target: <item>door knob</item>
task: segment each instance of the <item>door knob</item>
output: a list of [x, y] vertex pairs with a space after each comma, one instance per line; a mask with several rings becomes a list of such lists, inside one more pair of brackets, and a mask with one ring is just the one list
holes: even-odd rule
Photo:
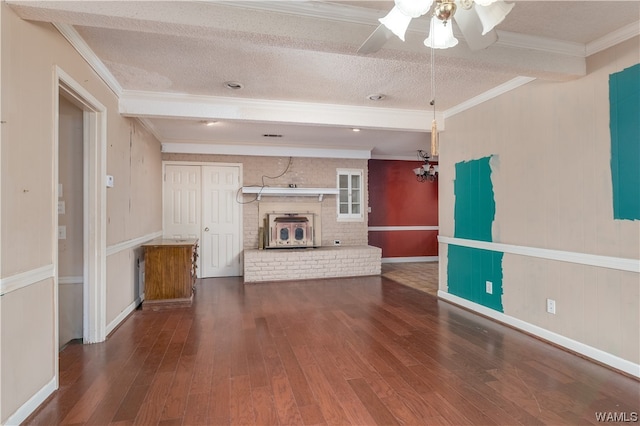
[[205, 227], [204, 231], [207, 232], [209, 231], [209, 227]]

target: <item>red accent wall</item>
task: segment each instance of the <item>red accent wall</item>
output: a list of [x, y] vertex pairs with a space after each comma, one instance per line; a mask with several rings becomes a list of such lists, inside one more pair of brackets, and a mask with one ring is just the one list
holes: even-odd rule
[[[438, 226], [438, 182], [418, 182], [414, 173], [413, 169], [423, 164], [419, 161], [381, 160], [369, 160], [368, 168], [369, 198], [369, 205], [371, 209], [368, 218], [370, 227], [394, 226]], [[383, 258], [397, 257], [438, 256], [437, 231], [402, 231], [369, 231], [369, 244], [374, 246], [381, 247]]]

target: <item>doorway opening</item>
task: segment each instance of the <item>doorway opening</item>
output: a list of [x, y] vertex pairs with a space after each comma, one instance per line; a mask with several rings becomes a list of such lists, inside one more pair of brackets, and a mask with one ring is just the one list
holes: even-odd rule
[[60, 350], [71, 341], [83, 340], [83, 296], [85, 251], [84, 242], [84, 147], [83, 110], [68, 99], [65, 92], [61, 90], [58, 103], [58, 184], [58, 254], [57, 258], [58, 288], [58, 345]]
[[[56, 287], [56, 340], [61, 343], [60, 317], [68, 307], [69, 299], [74, 306], [75, 315], [78, 315], [78, 298], [81, 293], [81, 336], [83, 343], [96, 343], [106, 339], [106, 188], [105, 184], [106, 168], [106, 108], [78, 83], [60, 68], [55, 67], [54, 140], [54, 182], [56, 206], [66, 217], [68, 208], [73, 209], [74, 220], [71, 224], [68, 217], [61, 219], [61, 215], [54, 215], [54, 249], [56, 269], [55, 279]], [[69, 141], [60, 141], [61, 136], [69, 129], [77, 140], [68, 147]], [[75, 289], [70, 298], [61, 295], [68, 289], [60, 289], [68, 284], [72, 286], [81, 286], [81, 292]], [[70, 177], [66, 176], [69, 171], [60, 169], [68, 166], [66, 155], [70, 156], [73, 169]], [[63, 245], [62, 251], [59, 242], [68, 242], [73, 237], [72, 249]], [[76, 335], [79, 329], [77, 316], [73, 321]], [[66, 113], [76, 117], [67, 123]], [[72, 259], [68, 265], [67, 253], [73, 252]], [[62, 177], [67, 183], [60, 186]], [[70, 128], [62, 130], [63, 125]], [[67, 148], [73, 152], [67, 154]], [[59, 202], [64, 200], [64, 207]], [[57, 238], [66, 236], [64, 240]], [[56, 379], [58, 374], [56, 365]]]

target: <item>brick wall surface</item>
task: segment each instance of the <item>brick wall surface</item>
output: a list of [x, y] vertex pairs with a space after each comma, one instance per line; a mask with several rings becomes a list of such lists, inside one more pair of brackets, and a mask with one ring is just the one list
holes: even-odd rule
[[[367, 159], [334, 159], [314, 158], [290, 157], [216, 155], [172, 154], [165, 153], [162, 157], [163, 161], [179, 161], [242, 164], [243, 172], [243, 186], [257, 186], [286, 187], [293, 184], [299, 187], [310, 187], [333, 188], [337, 187], [337, 169], [363, 169], [364, 209], [363, 221], [337, 222], [336, 195], [325, 195], [321, 203], [322, 217], [322, 246], [333, 246], [335, 240], [339, 240], [342, 246], [362, 246], [368, 244], [367, 220], [368, 192], [367, 174]], [[239, 194], [238, 201], [243, 203], [243, 242], [245, 250], [258, 247], [258, 203], [255, 194]], [[314, 197], [262, 197], [263, 202], [312, 202]]]
[[349, 247], [325, 247], [313, 249], [268, 249], [260, 250], [256, 249], [244, 250], [244, 279], [246, 283], [258, 282], [309, 279], [373, 275], [379, 275], [381, 271], [381, 248], [369, 246], [353, 246]]

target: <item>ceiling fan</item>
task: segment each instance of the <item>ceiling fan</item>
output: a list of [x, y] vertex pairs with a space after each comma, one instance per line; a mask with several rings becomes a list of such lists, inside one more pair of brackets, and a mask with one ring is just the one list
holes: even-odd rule
[[379, 19], [380, 24], [360, 47], [357, 52], [362, 55], [376, 52], [395, 34], [403, 41], [407, 29], [412, 19], [420, 17], [432, 10], [429, 37], [423, 42], [427, 47], [443, 49], [457, 45], [458, 41], [453, 34], [451, 20], [455, 21], [466, 42], [471, 50], [478, 50], [486, 48], [497, 41], [497, 34], [494, 27], [503, 21], [514, 5], [498, 0], [395, 0], [395, 7], [384, 17]]

